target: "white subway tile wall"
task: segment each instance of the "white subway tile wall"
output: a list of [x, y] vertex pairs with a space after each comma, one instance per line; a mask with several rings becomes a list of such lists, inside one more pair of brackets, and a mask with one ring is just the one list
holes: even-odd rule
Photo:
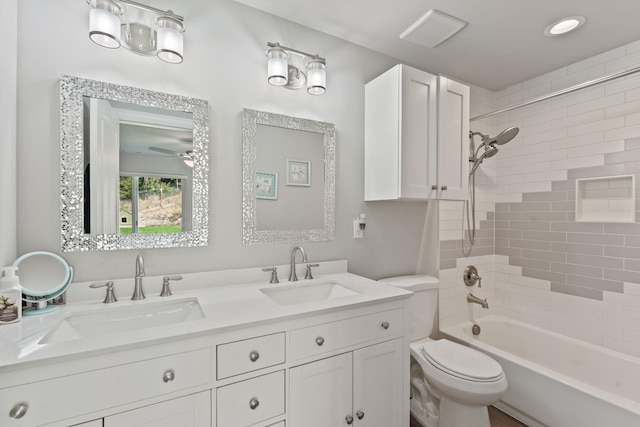
[[[638, 190], [630, 207], [637, 212], [634, 223], [596, 222], [576, 222], [576, 180], [628, 175], [640, 174], [640, 75], [633, 75], [517, 110], [471, 123], [471, 130], [494, 135], [509, 126], [521, 127], [515, 140], [499, 147], [498, 155], [483, 163], [476, 175], [476, 222], [478, 243], [469, 251], [462, 202], [440, 202], [440, 328], [490, 314], [503, 315], [640, 358], [640, 224]], [[471, 92], [471, 117], [611, 73], [640, 65], [640, 45], [638, 41], [508, 88], [496, 93], [473, 86]], [[475, 265], [483, 279], [481, 289], [473, 289], [473, 293], [489, 301], [489, 310], [466, 302], [467, 289], [462, 280], [462, 272], [467, 265]], [[588, 205], [593, 213], [605, 207], [597, 198], [607, 199], [608, 211], [630, 208], [628, 199], [617, 203], [612, 195], [592, 193]]]

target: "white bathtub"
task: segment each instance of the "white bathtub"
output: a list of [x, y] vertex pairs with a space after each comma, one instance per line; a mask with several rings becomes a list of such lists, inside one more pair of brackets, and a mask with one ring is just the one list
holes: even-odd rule
[[491, 356], [501, 364], [506, 374], [509, 385], [502, 399], [496, 406], [532, 427], [640, 427], [640, 359], [629, 356], [522, 323], [498, 316], [487, 316], [476, 321], [482, 328], [479, 336], [472, 336], [470, 322], [443, 329], [444, 337], [466, 344]]

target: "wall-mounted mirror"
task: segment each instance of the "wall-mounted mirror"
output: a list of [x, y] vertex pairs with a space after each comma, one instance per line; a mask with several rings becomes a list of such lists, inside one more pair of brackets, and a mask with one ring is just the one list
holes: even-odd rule
[[335, 224], [335, 128], [333, 124], [254, 110], [245, 109], [243, 113], [243, 244], [276, 243], [294, 243], [312, 241], [326, 241], [334, 239]]
[[60, 88], [61, 106], [61, 223], [63, 251], [112, 250], [198, 246], [206, 246], [208, 239], [208, 103], [202, 100], [63, 75]]

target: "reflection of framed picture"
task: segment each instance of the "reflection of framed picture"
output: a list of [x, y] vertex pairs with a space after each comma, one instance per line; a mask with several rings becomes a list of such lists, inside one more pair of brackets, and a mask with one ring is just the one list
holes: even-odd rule
[[286, 174], [287, 172], [286, 183], [287, 185], [296, 186], [311, 186], [310, 178], [311, 180], [311, 163], [308, 161], [286, 159]]
[[277, 200], [277, 188], [278, 174], [274, 173], [256, 172], [256, 197], [259, 199], [264, 199]]

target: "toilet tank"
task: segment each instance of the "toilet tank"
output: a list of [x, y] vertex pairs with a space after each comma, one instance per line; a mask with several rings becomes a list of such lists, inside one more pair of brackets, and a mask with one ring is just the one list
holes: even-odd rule
[[434, 277], [426, 275], [409, 275], [380, 279], [379, 282], [389, 285], [396, 286], [414, 292], [410, 300], [411, 322], [411, 342], [429, 337], [433, 329], [437, 308], [439, 280]]

